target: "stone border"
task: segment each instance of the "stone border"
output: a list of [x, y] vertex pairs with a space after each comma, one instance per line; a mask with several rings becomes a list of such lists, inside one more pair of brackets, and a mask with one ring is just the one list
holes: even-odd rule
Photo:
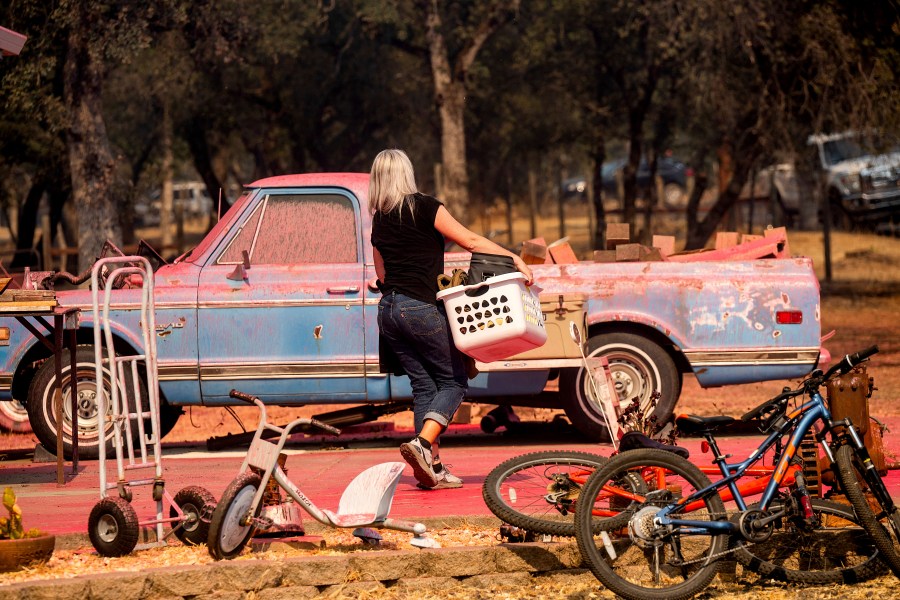
[[501, 576], [504, 583], [524, 582], [533, 576], [582, 568], [582, 560], [576, 544], [565, 542], [507, 544], [485, 547], [430, 549], [410, 551], [381, 551], [352, 553], [342, 556], [287, 557], [283, 560], [223, 561], [207, 565], [158, 568], [137, 572], [112, 573], [18, 583], [0, 587], [0, 600], [55, 600], [59, 598], [76, 598], [80, 600], [113, 600], [155, 598], [189, 598], [193, 600], [239, 598], [252, 591], [259, 600], [280, 600], [308, 598], [324, 593], [374, 590], [395, 586], [399, 589], [446, 588], [461, 584], [483, 586]]

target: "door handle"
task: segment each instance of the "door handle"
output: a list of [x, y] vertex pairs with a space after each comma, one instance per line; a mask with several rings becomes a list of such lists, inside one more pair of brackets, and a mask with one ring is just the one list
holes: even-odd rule
[[331, 294], [339, 294], [354, 293], [358, 293], [360, 290], [359, 286], [336, 286], [334, 287], [329, 287], [325, 290]]

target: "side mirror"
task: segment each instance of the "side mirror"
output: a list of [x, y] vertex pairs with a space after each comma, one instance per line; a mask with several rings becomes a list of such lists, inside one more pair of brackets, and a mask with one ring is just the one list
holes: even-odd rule
[[226, 276], [227, 279], [235, 281], [243, 281], [248, 279], [247, 270], [251, 267], [250, 263], [249, 252], [246, 250], [242, 250], [242, 263], [236, 265], [234, 270]]

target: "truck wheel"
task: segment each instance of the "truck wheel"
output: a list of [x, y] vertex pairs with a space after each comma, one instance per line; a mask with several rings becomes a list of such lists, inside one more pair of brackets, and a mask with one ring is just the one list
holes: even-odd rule
[[[97, 459], [99, 452], [101, 419], [98, 413], [97, 400], [98, 387], [95, 378], [94, 347], [90, 345], [79, 345], [76, 352], [77, 398], [79, 437], [79, 459]], [[30, 386], [27, 405], [31, 425], [38, 440], [49, 452], [55, 452], [57, 443], [57, 424], [53, 401], [56, 378], [54, 359], [49, 359], [44, 362], [38, 370]], [[63, 407], [63, 446], [65, 459], [70, 461], [72, 450], [72, 418], [71, 395], [68, 385], [71, 368], [67, 353], [62, 361]], [[113, 428], [111, 423], [107, 423], [103, 435], [107, 448], [107, 455], [113, 452]], [[125, 397], [133, 387], [130, 369], [125, 369], [125, 384], [119, 388], [119, 398]], [[111, 377], [108, 367], [104, 365], [102, 388], [108, 400], [111, 394]], [[147, 394], [145, 383], [141, 382], [141, 395], [146, 405]], [[132, 421], [132, 436], [137, 443], [137, 429]], [[134, 401], [129, 399], [129, 412], [134, 412]], [[145, 431], [149, 432], [150, 422], [145, 420]], [[111, 408], [107, 400], [107, 412], [111, 415]]]
[[[681, 390], [681, 376], [669, 354], [658, 345], [644, 337], [634, 334], [617, 332], [592, 336], [588, 341], [587, 350], [588, 356], [603, 356], [608, 359], [611, 373], [620, 404], [624, 407], [637, 397], [643, 407], [648, 405], [654, 392], [658, 391], [660, 396], [654, 411], [658, 423], [670, 420]], [[572, 424], [584, 434], [599, 441], [609, 441], [609, 435], [601, 406], [590, 391], [590, 383], [583, 368], [563, 370], [560, 381], [560, 391], [563, 407]]]
[[28, 414], [24, 405], [16, 399], [9, 401], [0, 401], [0, 431], [5, 431], [15, 433], [28, 433], [32, 431], [28, 418]]

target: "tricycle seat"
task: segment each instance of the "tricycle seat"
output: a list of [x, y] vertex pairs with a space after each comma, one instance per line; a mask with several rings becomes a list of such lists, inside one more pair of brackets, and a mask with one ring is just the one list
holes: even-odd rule
[[357, 527], [381, 522], [388, 518], [395, 490], [406, 464], [402, 462], [389, 462], [372, 466], [357, 475], [350, 483], [344, 491], [339, 502], [337, 513], [327, 510], [322, 510], [333, 525], [340, 527]]

